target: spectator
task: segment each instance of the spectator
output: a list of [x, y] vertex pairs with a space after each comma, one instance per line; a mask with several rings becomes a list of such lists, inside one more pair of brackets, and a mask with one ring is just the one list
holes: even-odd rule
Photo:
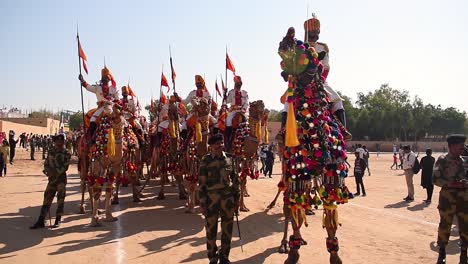
[[268, 147], [266, 153], [265, 166], [266, 164], [266, 170], [264, 170], [264, 174], [266, 178], [267, 174], [269, 175], [269, 178], [272, 178], [272, 173], [274, 161], [275, 159], [274, 154], [271, 147]]
[[414, 191], [413, 178], [414, 174], [412, 169], [414, 165], [416, 157], [416, 156], [413, 151], [412, 153], [410, 146], [406, 144], [403, 148], [404, 152], [403, 161], [403, 168], [407, 185], [408, 193], [407, 197], [406, 197], [402, 200], [404, 200], [408, 202], [414, 201]]
[[25, 148], [26, 148], [26, 143], [25, 145], [26, 137], [24, 132], [19, 136], [20, 140], [20, 147]]
[[10, 165], [13, 165], [13, 162], [15, 155], [16, 146], [19, 140], [20, 139], [16, 140], [14, 139], [14, 135], [15, 135], [14, 131], [10, 130], [9, 137], [10, 155], [10, 160], [9, 158]]
[[403, 159], [405, 152], [404, 154], [404, 150], [402, 146], [400, 144], [399, 152], [400, 166], [399, 164], [400, 169], [403, 169]]
[[30, 158], [31, 160], [35, 160], [34, 156], [36, 147], [36, 139], [35, 135], [30, 138]]
[[263, 146], [261, 148], [260, 146], [259, 156], [261, 161], [262, 167], [260, 169], [260, 173], [264, 173], [265, 171], [265, 166], [266, 152], [266, 148], [267, 147]]
[[365, 186], [364, 188], [363, 179], [364, 173], [366, 169], [366, 163], [364, 159], [360, 158], [360, 154], [357, 150], [355, 153], [356, 160], [355, 158], [354, 173], [355, 178], [357, 191], [354, 195], [354, 196], [358, 196], [361, 194], [360, 189], [362, 188], [363, 197], [367, 196], [366, 195]]
[[392, 170], [395, 165], [395, 169], [398, 169], [398, 157], [396, 152], [394, 152], [393, 157], [393, 165], [391, 167]]
[[0, 177], [4, 176], [3, 175], [3, 173], [6, 177], [7, 169], [7, 164], [10, 150], [8, 141], [5, 138], [2, 143], [2, 146], [0, 146]]
[[358, 152], [359, 154], [359, 158], [363, 159], [364, 157], [365, 150], [363, 149], [361, 144], [357, 144], [357, 146], [355, 150], [355, 152]]
[[423, 201], [427, 203], [427, 204], [431, 203], [431, 200], [433, 192], [434, 186], [432, 180], [433, 171], [435, 160], [434, 156], [433, 158], [432, 155], [432, 149], [428, 148], [430, 149], [426, 149], [426, 156], [422, 158], [420, 163], [422, 171], [421, 176], [421, 186], [426, 189], [427, 195], [427, 199]]
[[393, 153], [395, 153], [397, 152], [397, 149], [396, 144], [393, 144], [393, 149], [392, 147]]
[[368, 176], [372, 176], [371, 175], [369, 164], [369, 160], [370, 154], [366, 146], [363, 146], [362, 149], [364, 150], [363, 155], [363, 157], [362, 157], [366, 163], [367, 170], [368, 172]]

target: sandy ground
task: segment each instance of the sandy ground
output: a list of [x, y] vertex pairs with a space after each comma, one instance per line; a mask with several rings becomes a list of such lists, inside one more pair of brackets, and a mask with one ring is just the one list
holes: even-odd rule
[[[35, 222], [42, 203], [43, 191], [47, 182], [42, 173], [42, 161], [39, 154], [36, 161], [28, 160], [29, 152], [19, 149], [13, 166], [9, 165], [7, 177], [0, 178], [0, 185], [3, 190], [0, 194], [0, 263], [109, 263], [206, 263], [204, 222], [201, 214], [185, 214], [184, 202], [177, 199], [176, 188], [169, 187], [166, 201], [155, 200], [158, 189], [154, 180], [144, 192], [147, 197], [141, 204], [133, 204], [128, 188], [124, 188], [120, 205], [114, 206], [115, 216], [119, 216], [119, 221], [96, 228], [89, 227], [89, 210], [87, 215], [77, 214], [79, 202], [79, 180], [75, 163], [70, 168], [63, 225], [58, 229], [29, 230], [29, 226]], [[420, 175], [414, 177], [416, 193], [414, 202], [408, 203], [401, 201], [406, 195], [406, 185], [402, 170], [390, 170], [392, 155], [383, 153], [378, 157], [372, 153], [370, 163], [372, 175], [363, 178], [368, 196], [357, 198], [339, 208], [341, 225], [337, 234], [340, 241], [340, 254], [345, 263], [435, 263], [437, 256], [436, 240], [438, 220], [437, 202], [439, 189], [434, 190], [433, 204], [427, 205], [422, 202], [425, 197], [425, 190], [420, 187]], [[231, 257], [232, 263], [282, 263], [287, 256], [276, 252], [282, 238], [283, 220], [280, 204], [268, 212], [264, 210], [276, 193], [276, 185], [280, 176], [280, 167], [276, 162], [273, 179], [262, 178], [247, 182], [251, 197], [245, 200], [251, 211], [240, 215], [244, 252], [242, 252], [235, 227]], [[314, 216], [308, 216], [309, 227], [303, 229], [303, 236], [310, 244], [301, 248], [301, 263], [328, 263], [328, 255], [325, 246], [326, 231], [321, 227], [321, 210]], [[448, 249], [448, 263], [458, 263], [458, 234], [453, 230]], [[347, 183], [350, 189], [355, 192], [354, 178], [350, 176]], [[56, 211], [53, 205], [52, 214]]]

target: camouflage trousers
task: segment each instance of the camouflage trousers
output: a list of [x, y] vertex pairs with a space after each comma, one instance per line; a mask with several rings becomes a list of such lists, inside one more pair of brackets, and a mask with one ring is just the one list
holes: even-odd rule
[[438, 245], [445, 248], [448, 243], [451, 230], [452, 223], [454, 216], [457, 216], [458, 223], [458, 227], [460, 235], [461, 247], [465, 250], [468, 246], [468, 189], [443, 188], [440, 192], [438, 210], [439, 208], [440, 220], [438, 231]]
[[[208, 192], [206, 207], [205, 226], [206, 232], [208, 257], [210, 261], [215, 261], [219, 258], [227, 260], [230, 252], [233, 226], [233, 221], [235, 210], [235, 201], [234, 196], [230, 190], [221, 190], [219, 191], [214, 191]], [[218, 218], [221, 217], [221, 247], [218, 257], [216, 241], [218, 225]]]
[[62, 216], [64, 211], [64, 202], [66, 194], [66, 182], [57, 180], [52, 182], [50, 180], [44, 192], [44, 197], [43, 204], [41, 208], [40, 216], [44, 217], [45, 218], [48, 211], [56, 194], [57, 194], [57, 203], [56, 216]]

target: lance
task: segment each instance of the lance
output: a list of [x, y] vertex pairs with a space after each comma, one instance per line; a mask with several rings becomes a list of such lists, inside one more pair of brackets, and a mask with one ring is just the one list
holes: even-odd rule
[[223, 90], [223, 104], [226, 104], [227, 102], [227, 92], [228, 88], [226, 87], [228, 87], [227, 82], [227, 55], [228, 57], [227, 50], [227, 46], [226, 44], [225, 57], [225, 88], [227, 88]]
[[[82, 110], [83, 126], [83, 131], [86, 136], [86, 127], [84, 122], [85, 122], [84, 106], [83, 91], [83, 86], [81, 82], [80, 80], [81, 101]], [[77, 25], [77, 44], [78, 54], [79, 68], [79, 72], [80, 76], [82, 74], [81, 69], [80, 49], [79, 33], [78, 28], [78, 23]]]
[[243, 245], [242, 241], [241, 234], [240, 226], [238, 216], [238, 212], [235, 212], [237, 226], [239, 238], [241, 249], [242, 253], [243, 251]]
[[176, 93], [175, 76], [175, 71], [174, 71], [172, 58], [171, 51], [171, 46], [169, 46], [170, 59], [171, 71], [171, 76], [173, 87], [173, 92]]

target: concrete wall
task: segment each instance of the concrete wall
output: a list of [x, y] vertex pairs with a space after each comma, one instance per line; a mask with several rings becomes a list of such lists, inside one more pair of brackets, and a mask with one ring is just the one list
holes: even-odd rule
[[50, 134], [54, 134], [59, 131], [60, 121], [48, 118], [6, 118], [0, 120], [0, 131], [6, 132], [8, 134], [9, 130], [15, 131], [17, 137], [23, 132], [43, 135]]

